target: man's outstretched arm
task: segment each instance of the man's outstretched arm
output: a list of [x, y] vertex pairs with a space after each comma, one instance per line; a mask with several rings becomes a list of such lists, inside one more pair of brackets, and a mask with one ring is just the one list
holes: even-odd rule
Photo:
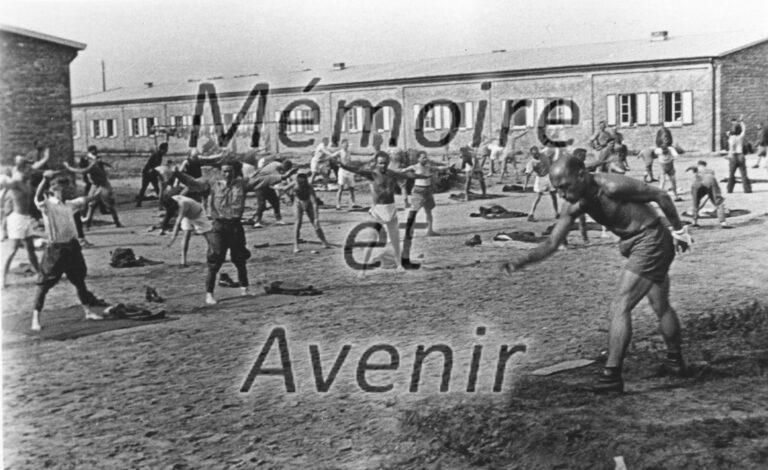
[[568, 205], [561, 214], [547, 240], [523, 254], [507, 262], [502, 264], [501, 268], [507, 274], [520, 269], [528, 264], [540, 261], [552, 255], [566, 238], [571, 228], [574, 221], [581, 212], [574, 205]]

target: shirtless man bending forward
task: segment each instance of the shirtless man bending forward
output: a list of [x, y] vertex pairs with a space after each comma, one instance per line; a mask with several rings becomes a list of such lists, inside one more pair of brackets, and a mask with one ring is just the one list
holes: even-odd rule
[[[552, 183], [566, 202], [549, 239], [526, 253], [502, 265], [502, 270], [508, 275], [530, 263], [540, 261], [554, 253], [566, 237], [573, 222], [585, 213], [620, 237], [619, 251], [628, 259], [620, 276], [616, 297], [611, 305], [611, 320], [608, 345], [609, 349], [607, 361], [593, 388], [595, 392], [623, 392], [624, 384], [621, 373], [623, 360], [631, 338], [631, 311], [643, 297], [647, 297], [660, 322], [660, 331], [667, 345], [666, 371], [680, 375], [685, 369], [681, 348], [681, 328], [677, 314], [669, 303], [670, 282], [668, 271], [677, 249], [685, 252], [691, 240], [679, 217], [671, 198], [662, 190], [625, 176], [605, 173], [590, 174], [579, 159], [568, 156], [555, 161], [551, 169]], [[663, 226], [660, 216], [650, 204], [656, 202], [672, 225], [672, 233]]]

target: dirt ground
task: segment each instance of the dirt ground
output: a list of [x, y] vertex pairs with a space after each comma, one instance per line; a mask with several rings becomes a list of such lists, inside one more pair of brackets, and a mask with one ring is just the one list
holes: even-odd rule
[[[363, 277], [345, 265], [341, 248], [326, 250], [308, 242], [300, 254], [291, 253], [292, 226], [275, 226], [269, 211], [266, 228], [246, 232], [253, 256], [247, 265], [252, 282], [281, 281], [310, 284], [323, 292], [316, 296], [265, 295], [239, 298], [236, 289], [217, 288], [218, 306], [203, 307], [204, 239], [193, 237], [189, 267], [178, 267], [179, 245], [165, 248], [167, 239], [145, 229], [158, 220], [156, 202], [137, 210], [129, 200], [137, 180], [118, 180], [124, 229], [99, 224], [87, 236], [96, 246], [85, 250], [91, 290], [110, 301], [144, 304], [144, 286], [153, 286], [165, 300], [168, 321], [119, 325], [73, 339], [53, 340], [27, 331], [35, 278], [15, 274], [3, 294], [3, 439], [5, 468], [545, 468], [614, 468], [614, 457], [622, 456], [628, 468], [766, 468], [768, 462], [768, 171], [753, 169], [754, 194], [726, 194], [728, 208], [750, 211], [732, 219], [733, 230], [721, 230], [714, 219], [701, 219], [692, 253], [677, 256], [671, 270], [671, 302], [683, 320], [685, 355], [697, 367], [691, 379], [668, 379], [656, 374], [664, 348], [647, 300], [634, 310], [634, 335], [625, 367], [628, 392], [620, 396], [599, 397], [584, 390], [601, 363], [549, 376], [531, 376], [533, 370], [566, 360], [598, 357], [606, 344], [609, 302], [623, 262], [614, 237], [590, 231], [591, 243], [585, 247], [576, 233], [569, 235], [572, 247], [507, 279], [498, 275], [497, 264], [526, 248], [524, 243], [496, 246], [490, 240], [499, 231], [525, 230], [539, 233], [554, 221], [550, 202], [542, 199], [535, 223], [517, 219], [489, 220], [467, 217], [481, 205], [496, 204], [527, 213], [534, 195], [502, 192], [498, 183], [488, 189], [497, 199], [458, 202], [438, 194], [435, 229], [443, 236], [428, 239], [418, 230], [412, 257], [423, 268], [401, 274], [380, 268]], [[285, 327], [296, 392], [288, 394], [283, 376], [259, 375], [248, 392], [240, 391], [271, 331]], [[77, 332], [89, 327], [78, 318], [74, 289], [64, 281], [50, 293], [41, 323]], [[399, 368], [369, 372], [363, 378], [371, 384], [393, 384], [391, 392], [362, 392], [356, 368], [366, 348], [383, 342], [397, 348]], [[438, 392], [443, 364], [437, 355], [425, 361], [419, 391], [409, 392], [416, 347], [445, 344], [454, 352], [449, 392]], [[321, 220], [330, 241], [340, 245], [353, 225], [367, 219], [366, 213], [322, 210]], [[352, 346], [328, 392], [317, 392], [309, 345], [318, 345], [323, 377], [327, 377], [343, 345]], [[108, 265], [111, 249], [130, 246], [137, 254], [164, 264], [115, 270]], [[524, 345], [526, 350], [511, 357], [500, 393], [492, 391], [500, 345]], [[475, 392], [466, 392], [473, 346], [483, 346]], [[687, 155], [677, 164], [681, 188], [690, 188], [690, 175], [681, 171], [696, 158]], [[727, 175], [725, 160], [709, 158], [720, 179]], [[281, 366], [276, 345], [267, 358], [265, 368]], [[472, 248], [463, 243], [477, 233], [484, 243]], [[632, 176], [642, 177], [641, 162], [632, 158]], [[388, 356], [380, 351], [370, 362], [387, 362]], [[312, 243], [315, 235], [305, 226], [302, 237]], [[681, 213], [690, 203], [690, 196], [676, 205]], [[226, 263], [222, 271], [234, 276], [234, 268]], [[329, 204], [334, 194], [319, 194]]]

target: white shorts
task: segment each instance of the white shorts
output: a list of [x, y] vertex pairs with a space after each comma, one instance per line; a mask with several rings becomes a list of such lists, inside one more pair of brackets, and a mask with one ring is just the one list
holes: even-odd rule
[[23, 215], [13, 212], [7, 216], [7, 235], [9, 239], [22, 240], [31, 237], [33, 234], [34, 221], [30, 215]]
[[313, 157], [310, 162], [310, 169], [312, 173], [317, 173], [319, 172], [320, 160]]
[[209, 219], [204, 215], [197, 219], [193, 220], [186, 217], [183, 217], [181, 221], [180, 228], [185, 231], [190, 231], [194, 230], [198, 234], [203, 234], [208, 232], [212, 230], [212, 225]]
[[533, 188], [534, 192], [540, 193], [549, 192], [553, 192], [554, 188], [551, 183], [549, 175], [543, 176], [536, 175], [534, 181]]
[[349, 187], [354, 187], [355, 183], [355, 177], [354, 173], [348, 171], [340, 168], [338, 172], [337, 182], [339, 186], [345, 185]]
[[395, 204], [376, 204], [371, 207], [369, 213], [378, 221], [387, 224], [392, 222], [396, 223], [398, 219], [397, 218], [397, 208]]

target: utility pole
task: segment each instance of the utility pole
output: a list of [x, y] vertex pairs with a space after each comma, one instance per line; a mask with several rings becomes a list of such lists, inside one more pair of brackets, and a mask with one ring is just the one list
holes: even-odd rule
[[105, 68], [105, 64], [104, 60], [101, 60], [102, 81], [102, 90], [104, 93], [107, 89], [106, 88], [106, 81]]

